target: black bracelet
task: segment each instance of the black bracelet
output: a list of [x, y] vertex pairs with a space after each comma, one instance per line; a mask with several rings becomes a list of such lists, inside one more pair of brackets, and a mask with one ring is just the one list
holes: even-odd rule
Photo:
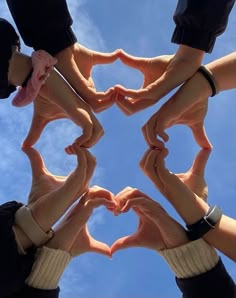
[[215, 79], [212, 73], [206, 66], [202, 65], [201, 65], [198, 70], [198, 72], [200, 72], [205, 78], [208, 82], [211, 88], [212, 92], [212, 93], [211, 97], [215, 96], [219, 91], [218, 90], [217, 84]]
[[215, 226], [220, 219], [222, 215], [222, 211], [219, 207], [215, 206], [211, 206], [205, 216], [195, 223], [190, 225], [186, 225], [187, 230], [186, 232], [188, 237], [190, 241], [196, 240], [200, 238], [204, 235], [210, 230], [215, 228]]

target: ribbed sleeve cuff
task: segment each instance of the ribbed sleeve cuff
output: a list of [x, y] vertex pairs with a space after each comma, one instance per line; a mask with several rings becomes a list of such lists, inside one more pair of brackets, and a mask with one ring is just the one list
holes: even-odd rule
[[209, 245], [202, 239], [197, 239], [199, 240], [189, 242], [189, 243], [176, 248], [158, 251], [158, 253], [162, 255], [166, 260], [171, 268], [174, 272], [177, 278], [187, 278], [199, 275], [208, 271], [215, 267], [219, 260], [219, 256], [217, 254], [215, 249]]
[[46, 290], [57, 289], [60, 278], [69, 262], [70, 262], [71, 258], [70, 254], [64, 251], [60, 250], [53, 249], [45, 247], [41, 247], [43, 248], [38, 249], [37, 255], [31, 272], [26, 281], [26, 284], [31, 287], [41, 289], [48, 289]]

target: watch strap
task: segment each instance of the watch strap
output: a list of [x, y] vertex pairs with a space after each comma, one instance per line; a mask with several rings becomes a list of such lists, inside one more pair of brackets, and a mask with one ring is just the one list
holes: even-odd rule
[[190, 225], [186, 225], [188, 238], [192, 241], [200, 238], [204, 235], [210, 230], [215, 228], [215, 226], [220, 219], [222, 215], [222, 211], [219, 207], [215, 205], [216, 206], [211, 206], [205, 216], [203, 217], [195, 223]]

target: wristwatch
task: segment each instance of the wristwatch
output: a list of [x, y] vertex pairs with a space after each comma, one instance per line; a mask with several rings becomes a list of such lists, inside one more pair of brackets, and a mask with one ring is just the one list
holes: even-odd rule
[[195, 223], [190, 225], [186, 225], [187, 230], [186, 232], [188, 237], [190, 241], [196, 240], [200, 238], [204, 235], [210, 230], [215, 228], [215, 226], [220, 219], [222, 215], [222, 211], [219, 207], [215, 205], [216, 206], [211, 206], [205, 216], [199, 220]]

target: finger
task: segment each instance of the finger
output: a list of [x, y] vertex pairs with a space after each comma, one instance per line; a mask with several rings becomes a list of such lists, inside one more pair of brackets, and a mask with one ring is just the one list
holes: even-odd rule
[[[127, 201], [131, 200], [133, 201], [134, 199], [142, 197], [143, 198], [149, 199], [149, 197], [145, 194], [139, 190], [135, 188], [131, 189], [128, 189], [117, 196], [115, 198], [117, 205], [116, 209], [114, 211], [114, 215], [117, 215], [124, 211], [125, 212], [127, 212], [131, 207], [130, 203]], [[134, 202], [136, 202], [135, 200]]]
[[213, 147], [208, 138], [206, 134], [205, 128], [204, 127], [204, 123], [202, 122], [198, 124], [191, 127], [190, 127], [191, 129], [195, 140], [200, 147], [206, 149], [212, 149]]
[[147, 61], [147, 59], [146, 58], [138, 57], [133, 56], [127, 53], [123, 50], [121, 50], [119, 54], [119, 57], [122, 62], [128, 66], [139, 70], [141, 71], [143, 63]]
[[45, 126], [47, 125], [49, 121], [46, 120], [34, 113], [30, 128], [28, 133], [24, 141], [23, 140], [22, 148], [26, 147], [30, 147], [34, 145], [38, 140]]
[[47, 172], [48, 172], [46, 168], [42, 157], [38, 151], [35, 148], [31, 147], [24, 147], [26, 148], [22, 148], [22, 150], [28, 157], [30, 161], [33, 178], [34, 178], [38, 177]]
[[[162, 180], [159, 175], [159, 171], [160, 163], [163, 168], [164, 159], [160, 158], [161, 155], [164, 155], [163, 151], [166, 149], [163, 149], [162, 151], [155, 149], [156, 150], [151, 150], [147, 156], [145, 163], [143, 167], [143, 171], [146, 176], [149, 177], [156, 187], [163, 193], [164, 189], [164, 185]], [[162, 160], [162, 164], [161, 162]]]
[[82, 146], [86, 148], [89, 148], [95, 145], [101, 138], [104, 134], [104, 132], [103, 128], [99, 122], [96, 118], [97, 117], [91, 117], [93, 124], [92, 136], [91, 137], [89, 141], [83, 143]]
[[115, 102], [116, 104], [124, 114], [128, 116], [132, 114], [126, 106], [122, 104], [126, 99], [125, 100], [125, 96], [117, 92], [117, 94]]
[[[157, 148], [161, 149], [164, 148], [164, 143], [157, 138], [157, 133], [155, 131], [155, 123], [153, 122], [149, 122], [147, 126], [147, 124], [142, 127], [142, 130], [144, 138], [149, 146], [152, 148]], [[168, 138], [167, 139], [168, 141]]]
[[114, 201], [114, 197], [113, 193], [108, 190], [95, 185], [96, 186], [91, 187], [85, 195], [85, 199], [86, 201], [92, 199], [102, 198], [106, 198], [107, 200]]
[[84, 205], [89, 208], [93, 209], [101, 206], [106, 206], [104, 207], [109, 208], [114, 209], [116, 206], [115, 202], [107, 199], [105, 198], [96, 198], [94, 199], [90, 199], [85, 202]]
[[118, 49], [110, 53], [103, 53], [95, 51], [92, 51], [93, 61], [93, 65], [100, 64], [108, 64], [113, 62], [117, 59], [119, 58], [120, 54], [120, 50]]
[[154, 148], [148, 148], [145, 152], [141, 159], [139, 163], [140, 168], [143, 170], [145, 166], [146, 160], [148, 156], [153, 149]]
[[89, 186], [90, 182], [90, 180], [91, 180], [94, 173], [95, 169], [97, 162], [96, 164], [96, 160], [95, 156], [93, 156], [89, 150], [85, 150], [85, 153], [87, 161], [87, 166], [85, 176], [85, 182], [84, 180], [85, 185], [85, 189], [87, 190]]
[[106, 244], [102, 242], [96, 240], [90, 236], [90, 247], [88, 251], [97, 253], [107, 256], [111, 258], [111, 256], [112, 256], [110, 247]]
[[126, 200], [125, 204], [124, 205], [121, 209], [120, 212], [124, 213], [128, 212], [131, 208], [143, 206], [145, 204], [145, 200], [147, 200], [147, 198], [145, 197], [137, 197], [130, 199]]
[[113, 254], [117, 252], [118, 250], [125, 249], [133, 247], [140, 246], [137, 240], [136, 240], [134, 235], [130, 235], [132, 236], [127, 236], [119, 239], [114, 242], [111, 247], [111, 253]]
[[149, 94], [149, 90], [147, 89], [131, 90], [133, 89], [126, 89], [123, 87], [118, 85], [114, 87], [116, 91], [122, 95], [124, 95], [123, 96], [117, 99], [116, 102], [119, 107], [121, 106], [128, 112], [125, 114], [130, 115], [140, 111], [146, 108], [155, 104], [157, 100], [152, 98], [154, 97], [153, 96]]
[[[96, 141], [96, 137], [94, 141], [93, 136], [93, 129], [92, 125], [86, 125], [83, 129], [82, 133], [79, 137], [75, 139], [72, 145], [72, 146], [77, 147], [83, 147], [87, 148], [87, 146], [85, 145], [92, 146], [96, 144], [92, 144]], [[71, 150], [73, 150], [72, 147]]]
[[[137, 98], [137, 99], [145, 96], [147, 92], [146, 89], [137, 90], [133, 89], [128, 89], [120, 85], [115, 85], [117, 86], [114, 86], [115, 91], [116, 91], [122, 95], [127, 97], [136, 98]], [[121, 102], [121, 99], [120, 100]]]
[[65, 152], [69, 155], [71, 155], [75, 154], [74, 147], [73, 145], [70, 145], [65, 148]]
[[120, 192], [116, 194], [115, 199], [119, 200], [119, 197], [120, 199], [123, 195], [132, 190], [134, 190], [134, 188], [129, 186], [126, 187], [120, 191]]
[[196, 175], [201, 176], [203, 177], [204, 175], [205, 170], [207, 162], [211, 153], [211, 150], [203, 149], [199, 151], [195, 159], [191, 168], [192, 173]]

